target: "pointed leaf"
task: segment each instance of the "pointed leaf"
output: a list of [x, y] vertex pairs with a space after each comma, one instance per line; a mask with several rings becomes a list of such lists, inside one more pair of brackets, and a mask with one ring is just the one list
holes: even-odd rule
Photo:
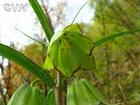
[[48, 39], [50, 41], [51, 38], [54, 32], [53, 33], [53, 29], [49, 20], [49, 17], [46, 15], [44, 13], [42, 9], [37, 0], [29, 0], [29, 1], [37, 16], [41, 24]]
[[28, 71], [32, 73], [39, 78], [45, 83], [49, 86], [52, 87], [54, 87], [54, 83], [53, 80], [49, 74], [39, 66], [32, 61], [23, 54], [21, 52], [14, 50], [14, 49], [0, 43], [0, 56], [6, 57], [8, 59], [13, 61], [18, 64], [24, 68]]
[[114, 34], [109, 35], [104, 38], [100, 39], [93, 43], [93, 48], [97, 47], [101, 45], [114, 39], [122, 36], [128, 35], [132, 35], [137, 32], [140, 32], [140, 29], [132, 29], [134, 30], [130, 30], [125, 32], [121, 32]]

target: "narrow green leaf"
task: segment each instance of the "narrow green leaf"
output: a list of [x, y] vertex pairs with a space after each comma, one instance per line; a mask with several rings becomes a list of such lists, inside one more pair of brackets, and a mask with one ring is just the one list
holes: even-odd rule
[[121, 32], [114, 34], [110, 35], [106, 37], [96, 41], [96, 42], [93, 43], [93, 48], [94, 48], [103, 44], [116, 38], [127, 35], [131, 35], [137, 32], [140, 32], [140, 29], [133, 29], [135, 30], [131, 30], [126, 32]]
[[29, 0], [29, 1], [31, 5], [39, 20], [41, 24], [48, 39], [50, 41], [51, 38], [54, 32], [53, 33], [53, 29], [49, 20], [49, 17], [46, 15], [44, 13], [42, 9], [37, 0]]
[[0, 43], [0, 56], [6, 57], [8, 59], [13, 61], [18, 64], [24, 68], [28, 71], [32, 73], [39, 78], [50, 87], [54, 87], [54, 83], [52, 77], [44, 70], [39, 66], [32, 61], [23, 54], [21, 52], [14, 50], [14, 49]]
[[37, 42], [42, 45], [44, 45], [46, 44], [41, 41], [31, 37], [22, 31], [20, 30], [16, 27], [15, 28], [16, 30], [25, 36], [34, 41]]

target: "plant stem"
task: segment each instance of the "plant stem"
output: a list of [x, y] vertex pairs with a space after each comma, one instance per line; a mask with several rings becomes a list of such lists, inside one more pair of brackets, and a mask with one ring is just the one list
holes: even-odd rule
[[62, 79], [61, 74], [58, 70], [57, 72], [57, 83], [55, 89], [55, 97], [56, 105], [63, 105], [62, 98], [62, 91], [61, 88], [62, 90], [61, 85], [61, 79], [62, 81], [61, 77]]
[[[50, 43], [51, 37], [52, 37], [54, 33], [54, 29], [53, 29], [49, 15], [47, 10], [47, 6], [46, 8], [45, 5], [43, 1], [43, 0], [41, 1], [43, 5], [44, 11], [45, 9], [45, 15], [44, 12], [41, 7], [37, 0], [29, 0], [29, 1], [31, 5], [34, 10], [34, 11], [36, 14], [42, 26], [48, 40]], [[62, 92], [61, 88], [62, 90], [61, 85], [61, 74], [58, 70], [57, 73], [57, 83], [55, 89], [55, 93], [56, 105], [63, 105], [62, 102], [63, 102], [62, 99]]]

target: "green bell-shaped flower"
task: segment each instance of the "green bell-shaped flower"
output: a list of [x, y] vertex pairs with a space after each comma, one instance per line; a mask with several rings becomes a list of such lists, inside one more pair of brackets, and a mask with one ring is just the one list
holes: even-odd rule
[[68, 77], [72, 76], [73, 73], [80, 69], [83, 70], [91, 70], [95, 69], [95, 63], [93, 55], [93, 48], [92, 50], [93, 43], [92, 41], [83, 35], [82, 36], [82, 32], [78, 24], [74, 24], [70, 25], [63, 30], [58, 32], [54, 34], [49, 44], [48, 49], [47, 57], [45, 62], [44, 67], [49, 70], [56, 69], [60, 71], [61, 71], [64, 76]]
[[96, 89], [92, 83], [84, 79], [80, 79], [82, 80], [76, 80], [69, 85], [68, 84], [67, 95], [67, 105], [108, 105], [107, 101], [106, 100], [99, 90]]
[[8, 105], [47, 105], [45, 99], [45, 95], [42, 90], [41, 91], [38, 87], [34, 87], [30, 85], [26, 85], [24, 84], [22, 85], [16, 90], [8, 103]]

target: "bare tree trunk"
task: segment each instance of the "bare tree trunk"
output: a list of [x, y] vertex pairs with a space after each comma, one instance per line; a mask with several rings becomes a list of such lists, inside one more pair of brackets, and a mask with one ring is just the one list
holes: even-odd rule
[[[5, 95], [3, 89], [4, 91], [4, 87], [3, 87], [0, 79], [0, 92], [3, 99], [3, 101], [4, 105], [7, 105], [7, 101], [6, 94]], [[4, 75], [4, 68], [3, 64], [4, 62], [4, 58], [2, 58], [2, 63], [1, 61], [0, 67], [2, 75]]]
[[1, 85], [1, 81], [0, 83], [0, 92], [3, 99], [3, 101], [4, 105], [7, 105], [6, 95], [4, 95], [2, 83]]

